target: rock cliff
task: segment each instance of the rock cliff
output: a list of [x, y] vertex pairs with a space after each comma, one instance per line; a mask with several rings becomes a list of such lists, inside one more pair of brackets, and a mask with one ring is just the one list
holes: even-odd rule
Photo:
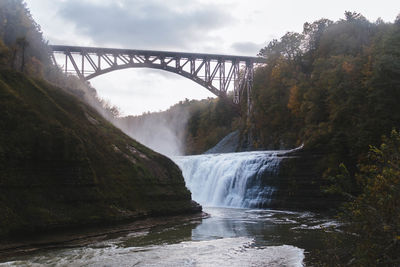
[[314, 152], [301, 149], [297, 149], [283, 155], [279, 165], [279, 170], [277, 175], [273, 177], [263, 177], [263, 181], [266, 185], [273, 186], [276, 190], [273, 195], [273, 199], [266, 208], [301, 210], [326, 211], [332, 210], [338, 207], [342, 200], [339, 196], [330, 194], [324, 193], [324, 187], [328, 185], [328, 180], [324, 179], [322, 173], [323, 173], [322, 162], [324, 156]]
[[147, 148], [128, 137], [101, 117], [98, 113], [74, 96], [63, 90], [41, 80], [33, 80], [19, 73], [2, 70], [0, 77], [0, 235], [8, 235], [19, 232], [32, 232], [57, 228], [96, 224], [105, 224], [147, 216], [184, 213], [198, 211], [202, 208], [191, 200], [191, 195], [185, 186], [180, 169], [169, 159]]

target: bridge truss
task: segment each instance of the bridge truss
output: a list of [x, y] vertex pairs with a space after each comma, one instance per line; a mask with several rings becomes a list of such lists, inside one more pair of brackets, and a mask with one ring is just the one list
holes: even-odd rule
[[194, 81], [207, 89], [217, 96], [225, 97], [228, 91], [233, 88], [234, 96], [233, 103], [238, 104], [244, 91], [247, 90], [248, 109], [250, 106], [250, 93], [253, 83], [253, 77], [255, 64], [260, 63], [264, 63], [264, 59], [255, 57], [193, 53], [122, 49], [56, 45], [51, 45], [53, 62], [57, 64], [56, 58], [60, 60], [60, 55], [64, 56], [63, 65], [58, 64], [67, 73], [72, 73], [77, 75], [83, 80], [89, 80], [97, 76], [116, 70], [131, 68], [150, 68], [168, 71], [182, 76]]

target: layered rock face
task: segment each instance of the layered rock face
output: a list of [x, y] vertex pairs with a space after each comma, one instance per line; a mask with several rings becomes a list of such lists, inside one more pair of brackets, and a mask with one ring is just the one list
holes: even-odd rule
[[191, 195], [185, 185], [180, 169], [169, 159], [147, 148], [128, 137], [101, 117], [97, 112], [72, 95], [43, 81], [30, 79], [21, 74], [10, 71], [0, 71], [0, 215], [0, 235], [7, 235], [22, 231], [26, 232], [84, 225], [110, 223], [146, 216], [183, 213], [200, 211], [201, 207], [191, 201]]
[[340, 204], [342, 200], [339, 196], [324, 193], [324, 187], [328, 185], [328, 181], [323, 178], [321, 167], [319, 164], [322, 158], [322, 155], [300, 149], [283, 155], [279, 165], [279, 169], [275, 176], [268, 176], [268, 172], [263, 178], [263, 183], [267, 186], [271, 186], [276, 189], [270, 202], [266, 208], [301, 210], [328, 211], [337, 208]]

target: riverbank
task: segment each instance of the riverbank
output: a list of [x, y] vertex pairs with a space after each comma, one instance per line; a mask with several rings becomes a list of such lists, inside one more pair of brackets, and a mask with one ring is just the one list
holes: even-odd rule
[[120, 236], [133, 235], [140, 232], [147, 232], [156, 227], [162, 227], [166, 228], [178, 224], [200, 224], [201, 220], [209, 217], [208, 213], [199, 212], [198, 213], [182, 215], [139, 218], [132, 222], [121, 223], [110, 226], [94, 226], [75, 229], [66, 229], [62, 231], [53, 231], [45, 233], [33, 234], [23, 237], [5, 240], [0, 240], [0, 262], [7, 262], [19, 257], [32, 255], [39, 252], [60, 249], [81, 247], [120, 237]]

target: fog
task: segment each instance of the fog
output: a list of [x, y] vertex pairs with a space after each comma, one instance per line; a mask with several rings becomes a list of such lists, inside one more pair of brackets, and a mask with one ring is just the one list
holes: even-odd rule
[[96, 90], [87, 83], [82, 81], [75, 77], [71, 77], [65, 80], [67, 90], [87, 103], [95, 109], [100, 115], [129, 136], [144, 145], [168, 157], [184, 155], [185, 150], [185, 130], [189, 117], [189, 110], [183, 106], [175, 105], [166, 111], [153, 113], [146, 113], [140, 116], [135, 116], [119, 117], [119, 109], [115, 106], [99, 97]]
[[114, 124], [129, 136], [150, 148], [160, 153], [170, 157], [184, 154], [184, 135], [185, 127], [189, 117], [188, 110], [180, 107], [174, 107], [174, 108], [162, 113], [150, 113], [139, 116], [129, 116], [115, 119]]

